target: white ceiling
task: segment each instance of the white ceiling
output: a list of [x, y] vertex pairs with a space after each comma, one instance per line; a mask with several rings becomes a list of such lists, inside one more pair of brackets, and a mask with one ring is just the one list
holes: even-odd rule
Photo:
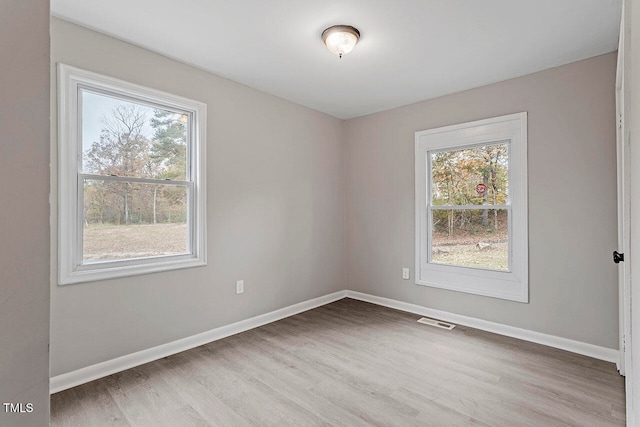
[[[235, 81], [343, 119], [355, 117], [523, 75], [616, 50], [622, 0], [198, 0], [51, 0], [52, 14], [196, 66]], [[363, 36], [354, 51], [340, 59], [325, 48], [320, 36], [324, 28], [336, 24], [348, 24], [358, 28]]]

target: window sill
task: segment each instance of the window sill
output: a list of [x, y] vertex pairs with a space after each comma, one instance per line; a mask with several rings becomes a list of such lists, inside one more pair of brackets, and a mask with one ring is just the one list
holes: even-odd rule
[[524, 303], [528, 303], [528, 297], [527, 290], [520, 287], [519, 286], [517, 292], [507, 292], [494, 289], [482, 288], [478, 286], [466, 287], [462, 285], [438, 283], [421, 280], [415, 280], [417, 285], [432, 287], [437, 288], [471, 294], [490, 297], [507, 300]]
[[118, 262], [98, 263], [82, 266], [68, 272], [60, 272], [58, 280], [58, 285], [64, 285], [98, 281], [167, 271], [206, 266], [206, 260], [186, 255], [184, 256], [166, 257], [162, 257], [155, 259], [144, 259], [144, 264], [127, 262]]

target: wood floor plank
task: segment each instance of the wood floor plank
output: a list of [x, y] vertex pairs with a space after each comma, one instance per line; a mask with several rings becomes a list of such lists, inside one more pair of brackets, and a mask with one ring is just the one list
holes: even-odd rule
[[[321, 419], [294, 402], [287, 399], [278, 391], [244, 371], [244, 367], [253, 362], [250, 359], [238, 356], [233, 350], [233, 338], [220, 343], [216, 346], [207, 346], [199, 348], [197, 354], [207, 366], [207, 374], [201, 377], [202, 384], [215, 395], [252, 425], [301, 425], [324, 425]], [[216, 363], [209, 363], [208, 354], [213, 352], [220, 356], [216, 359]], [[285, 407], [287, 410], [278, 410]]]
[[128, 427], [132, 425], [127, 421], [125, 416], [109, 393], [107, 385], [101, 381], [96, 381], [68, 390], [64, 393], [58, 393], [51, 396], [51, 407], [56, 409], [56, 416], [51, 418], [51, 427], [77, 427], [107, 425], [121, 427]]
[[345, 299], [291, 317], [53, 395], [51, 399], [51, 426], [239, 426], [496, 426], [624, 426], [624, 382], [613, 364], [552, 348], [461, 326], [449, 331], [416, 323], [419, 316], [349, 299]]
[[104, 378], [109, 393], [132, 426], [159, 426], [166, 422], [168, 415], [177, 413], [189, 404], [175, 394], [164, 380], [161, 371], [145, 368], [149, 365], [144, 365]]
[[[237, 351], [244, 352], [251, 348], [250, 354], [252, 363], [248, 364], [243, 368], [247, 374], [257, 378], [264, 383], [277, 390], [288, 399], [309, 411], [329, 425], [340, 426], [366, 426], [365, 422], [348, 411], [338, 406], [331, 405], [330, 401], [313, 390], [318, 381], [327, 381], [319, 376], [315, 379], [306, 372], [296, 367], [300, 360], [287, 360], [281, 357], [279, 350], [264, 345], [264, 341], [256, 334], [239, 334], [238, 339], [242, 344], [237, 347]], [[332, 407], [332, 411], [326, 411], [326, 407]]]
[[192, 409], [204, 420], [213, 426], [230, 426], [247, 427], [251, 425], [224, 403], [198, 380], [201, 367], [190, 357], [190, 353], [186, 352], [157, 361], [158, 367], [163, 373], [166, 381], [183, 401], [189, 401]]

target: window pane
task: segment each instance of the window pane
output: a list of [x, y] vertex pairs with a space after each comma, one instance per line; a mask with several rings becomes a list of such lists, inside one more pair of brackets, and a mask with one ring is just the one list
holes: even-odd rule
[[502, 205], [507, 204], [508, 184], [508, 155], [509, 145], [504, 143], [456, 150], [435, 152], [430, 153], [432, 179], [432, 205], [480, 205], [485, 204]]
[[187, 144], [189, 115], [152, 107], [81, 89], [82, 99], [82, 172], [103, 175], [113, 175], [127, 177], [185, 180], [187, 165]]
[[508, 211], [504, 209], [479, 209], [439, 210], [433, 209], [432, 214], [432, 263], [504, 271], [509, 271], [508, 246]]
[[164, 255], [189, 254], [187, 232], [187, 187], [168, 184], [154, 184], [86, 179], [84, 185], [83, 262], [132, 259]]

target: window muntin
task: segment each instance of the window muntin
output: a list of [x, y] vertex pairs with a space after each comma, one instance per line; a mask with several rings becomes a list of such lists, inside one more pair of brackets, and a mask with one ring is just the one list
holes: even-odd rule
[[526, 112], [417, 132], [415, 141], [416, 189], [416, 284], [523, 302], [528, 302], [527, 162], [527, 143]]
[[58, 268], [59, 284], [73, 283], [202, 265], [206, 265], [204, 149], [206, 106], [201, 103], [60, 64], [59, 69], [59, 111]]

